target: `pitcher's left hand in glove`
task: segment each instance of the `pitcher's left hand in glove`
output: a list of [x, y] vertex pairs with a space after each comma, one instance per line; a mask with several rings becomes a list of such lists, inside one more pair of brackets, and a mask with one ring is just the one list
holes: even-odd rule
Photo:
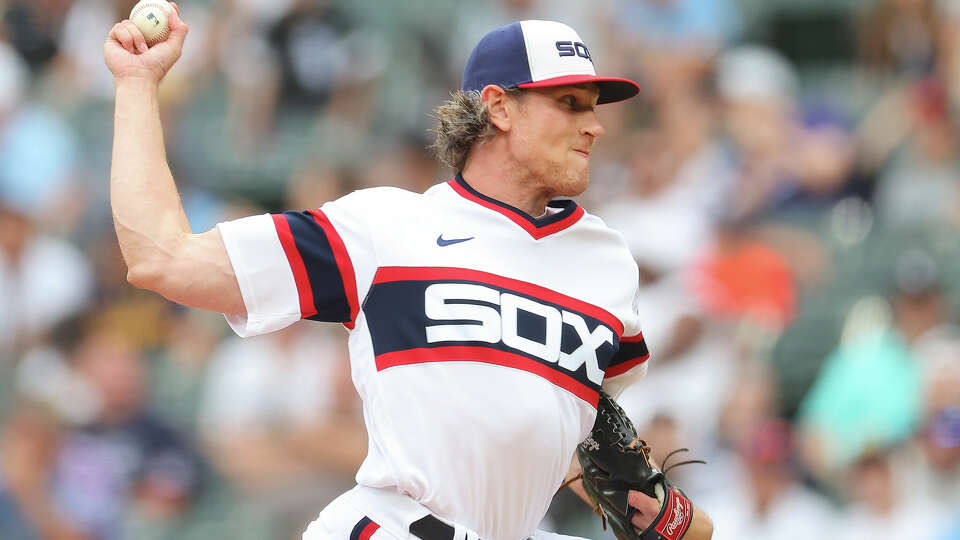
[[[688, 497], [678, 488], [668, 481], [650, 458], [650, 449], [637, 435], [636, 429], [624, 412], [609, 395], [601, 392], [597, 412], [597, 419], [590, 436], [577, 447], [577, 456], [582, 469], [583, 488], [595, 505], [595, 509], [611, 527], [619, 540], [680, 540], [687, 531], [693, 518], [694, 506]], [[659, 512], [647, 528], [639, 531], [633, 522], [638, 510], [627, 502], [631, 490], [638, 491], [657, 499], [660, 504]], [[696, 460], [682, 463], [700, 462]]]

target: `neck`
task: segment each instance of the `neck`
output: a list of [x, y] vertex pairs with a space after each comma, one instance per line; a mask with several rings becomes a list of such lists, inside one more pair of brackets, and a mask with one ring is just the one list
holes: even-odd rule
[[491, 147], [498, 141], [493, 140], [474, 148], [461, 174], [466, 182], [475, 190], [486, 196], [510, 205], [533, 217], [538, 217], [544, 214], [548, 203], [553, 199], [555, 194], [548, 190], [525, 168], [504, 157], [509, 155], [505, 150]]

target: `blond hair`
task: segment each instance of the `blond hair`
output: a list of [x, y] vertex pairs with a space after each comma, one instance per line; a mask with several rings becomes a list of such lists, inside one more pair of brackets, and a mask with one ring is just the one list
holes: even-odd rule
[[[485, 142], [496, 133], [496, 128], [489, 120], [487, 109], [482, 101], [480, 92], [475, 90], [468, 91], [458, 90], [451, 93], [451, 98], [433, 110], [433, 114], [438, 126], [430, 131], [436, 136], [434, 142], [431, 146], [439, 160], [456, 171], [462, 171], [473, 144]], [[521, 93], [519, 88], [504, 89], [507, 94], [512, 96]]]

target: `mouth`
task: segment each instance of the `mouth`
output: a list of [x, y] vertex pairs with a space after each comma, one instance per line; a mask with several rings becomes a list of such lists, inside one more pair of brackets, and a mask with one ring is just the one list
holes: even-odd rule
[[574, 152], [576, 152], [584, 156], [585, 157], [589, 158], [590, 154], [590, 151], [586, 150], [576, 149], [574, 149]]

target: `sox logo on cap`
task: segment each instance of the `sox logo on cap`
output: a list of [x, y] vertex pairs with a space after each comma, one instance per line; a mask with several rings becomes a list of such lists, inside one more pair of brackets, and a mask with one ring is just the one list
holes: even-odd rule
[[496, 29], [482, 38], [473, 51], [467, 62], [461, 88], [466, 91], [481, 91], [487, 85], [496, 85], [506, 88], [534, 88], [589, 83], [594, 83], [601, 89], [598, 104], [610, 103], [630, 98], [639, 93], [639, 86], [633, 81], [623, 78], [597, 76], [590, 51], [575, 30], [560, 22], [537, 20], [518, 21]]

